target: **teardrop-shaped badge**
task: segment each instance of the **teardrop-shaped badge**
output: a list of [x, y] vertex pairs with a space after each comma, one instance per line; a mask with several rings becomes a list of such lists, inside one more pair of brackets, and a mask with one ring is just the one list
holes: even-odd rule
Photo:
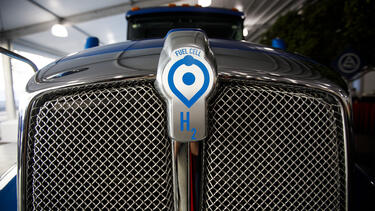
[[215, 61], [206, 36], [204, 32], [200, 30], [185, 30], [175, 30], [168, 33], [164, 45], [159, 61], [156, 85], [159, 92], [167, 102], [168, 110], [168, 114], [169, 134], [174, 140], [182, 142], [196, 141], [204, 139], [207, 133], [207, 121], [206, 117], [207, 103], [206, 101], [213, 89], [216, 81]]
[[[173, 64], [168, 74], [168, 84], [171, 90], [175, 95], [177, 97], [189, 108], [206, 92], [209, 85], [210, 79], [208, 71], [205, 65], [200, 61], [196, 59], [189, 55], [188, 55], [181, 59], [177, 61], [177, 62]], [[183, 65], [190, 66], [195, 65], [203, 74], [203, 86], [189, 99], [181, 92], [178, 89], [174, 80], [174, 76], [176, 72], [177, 69]], [[182, 82], [186, 85], [190, 86], [198, 83], [195, 76], [194, 73], [188, 72], [183, 75]], [[194, 91], [194, 89], [190, 90]]]

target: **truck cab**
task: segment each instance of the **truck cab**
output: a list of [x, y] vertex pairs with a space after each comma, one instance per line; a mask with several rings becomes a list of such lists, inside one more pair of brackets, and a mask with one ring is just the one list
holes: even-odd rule
[[166, 36], [169, 30], [179, 28], [200, 28], [207, 34], [208, 38], [224, 39], [229, 40], [243, 40], [243, 28], [244, 14], [234, 9], [212, 8], [205, 8], [197, 6], [179, 6], [172, 5], [165, 7], [158, 7], [139, 9], [141, 8], [134, 8], [125, 15], [128, 22], [127, 39], [130, 40], [138, 40], [162, 38]]

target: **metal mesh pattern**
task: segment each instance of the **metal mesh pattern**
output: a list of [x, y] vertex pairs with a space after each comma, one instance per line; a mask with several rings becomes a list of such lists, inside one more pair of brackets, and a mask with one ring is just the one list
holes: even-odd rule
[[50, 94], [39, 99], [34, 105], [31, 118], [28, 145], [27, 198], [27, 208], [37, 210], [66, 209], [111, 208], [134, 209], [171, 209], [173, 205], [171, 161], [171, 149], [166, 130], [166, 117], [164, 105], [157, 96], [151, 81], [139, 81], [92, 85]]
[[205, 143], [205, 162], [204, 209], [209, 210], [338, 210], [344, 209], [345, 203], [345, 179], [344, 142], [342, 136], [342, 125], [339, 105], [331, 96], [287, 87], [250, 84], [238, 81], [232, 82], [222, 82], [217, 97], [210, 106], [209, 114], [210, 128], [210, 136]]

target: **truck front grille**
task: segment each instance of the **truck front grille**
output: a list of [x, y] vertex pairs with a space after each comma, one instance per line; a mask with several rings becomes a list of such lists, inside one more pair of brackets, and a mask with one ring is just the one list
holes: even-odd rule
[[[173, 209], [173, 191], [171, 142], [168, 137], [166, 107], [155, 90], [152, 80], [133, 80], [135, 81], [112, 82], [88, 85], [48, 92], [36, 97], [31, 106], [27, 124], [26, 156], [24, 184], [26, 197], [24, 206], [28, 209], [39, 210], [68, 209], [130, 209], [139, 210], [152, 209], [169, 210]], [[345, 147], [340, 104], [335, 97], [320, 91], [292, 86], [219, 78], [217, 89], [208, 106], [209, 132], [208, 138], [204, 140], [202, 194], [202, 210], [253, 210], [257, 209], [292, 210], [345, 210], [346, 200], [346, 192]]]
[[209, 114], [210, 136], [205, 143], [205, 162], [204, 209], [209, 210], [262, 210], [266, 209], [279, 210], [340, 210], [345, 208], [345, 193], [346, 189], [345, 174], [344, 145], [341, 114], [339, 103], [328, 95], [292, 87], [273, 86], [235, 81], [221, 82], [221, 87], [218, 91], [219, 95], [210, 106]]
[[28, 156], [27, 181], [27, 207], [36, 210], [68, 209], [141, 209], [171, 209], [173, 205], [172, 187], [171, 152], [170, 142], [167, 137], [165, 109], [162, 102], [157, 96], [151, 82], [144, 81], [133, 83], [102, 84], [66, 90], [62, 92], [51, 93], [38, 99], [35, 103], [32, 112], [27, 152]]

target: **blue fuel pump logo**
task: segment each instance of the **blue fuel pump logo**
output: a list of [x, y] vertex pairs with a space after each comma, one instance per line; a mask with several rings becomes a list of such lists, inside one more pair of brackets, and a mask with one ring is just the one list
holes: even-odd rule
[[[200, 61], [196, 59], [189, 55], [186, 55], [184, 58], [179, 60], [173, 64], [168, 74], [168, 83], [171, 90], [178, 99], [188, 107], [186, 108], [191, 108], [207, 90], [210, 82], [209, 73], [205, 65]], [[177, 88], [174, 81], [174, 75], [176, 71], [181, 65], [191, 66], [192, 65], [196, 65], [202, 71], [204, 78], [203, 86], [201, 88], [198, 92], [189, 99], [184, 96]], [[182, 80], [183, 83], [188, 86], [193, 85], [196, 80], [196, 79], [193, 73], [188, 72], [183, 75]]]

